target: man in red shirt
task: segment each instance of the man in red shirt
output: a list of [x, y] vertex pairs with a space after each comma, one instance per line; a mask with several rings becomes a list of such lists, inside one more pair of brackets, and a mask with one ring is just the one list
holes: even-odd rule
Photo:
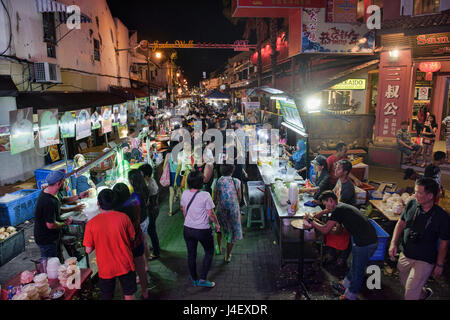
[[134, 295], [137, 289], [135, 268], [131, 248], [131, 242], [135, 236], [134, 228], [131, 221], [128, 216], [123, 213], [112, 211], [115, 203], [115, 195], [113, 191], [109, 189], [105, 189], [100, 192], [98, 196], [98, 204], [100, 209], [100, 213], [89, 221], [86, 226], [83, 244], [86, 248], [86, 253], [90, 253], [95, 249], [99, 276], [99, 284], [102, 300], [113, 300], [116, 278], [120, 281], [123, 291], [126, 300], [135, 300]]
[[[336, 153], [332, 155], [327, 158], [327, 163], [328, 169], [330, 176], [330, 182], [334, 188], [335, 184], [336, 185], [338, 178], [335, 171], [336, 169], [336, 165], [338, 161], [344, 159], [348, 159], [347, 154], [347, 148], [346, 144], [341, 142], [336, 145]], [[356, 186], [361, 186], [361, 181], [353, 175], [350, 173], [348, 177], [351, 179]]]

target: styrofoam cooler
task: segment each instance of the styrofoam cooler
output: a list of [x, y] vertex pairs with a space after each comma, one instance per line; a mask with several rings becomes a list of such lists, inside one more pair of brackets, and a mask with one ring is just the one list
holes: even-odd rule
[[264, 204], [265, 186], [264, 182], [260, 181], [248, 181], [247, 183], [248, 197], [249, 201], [249, 205], [262, 204], [260, 205]]

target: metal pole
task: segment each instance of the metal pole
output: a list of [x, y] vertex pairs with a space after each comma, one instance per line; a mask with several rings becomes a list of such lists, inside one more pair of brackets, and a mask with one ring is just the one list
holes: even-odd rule
[[107, 133], [105, 133], [106, 145], [107, 148], [109, 143], [108, 141], [108, 138]]
[[[64, 149], [64, 156], [66, 167], [67, 173], [69, 173], [68, 157], [67, 156], [68, 151], [67, 147], [66, 138], [63, 139]], [[70, 194], [71, 196], [71, 190], [72, 190], [71, 186], [70, 179], [68, 179], [68, 185]]]

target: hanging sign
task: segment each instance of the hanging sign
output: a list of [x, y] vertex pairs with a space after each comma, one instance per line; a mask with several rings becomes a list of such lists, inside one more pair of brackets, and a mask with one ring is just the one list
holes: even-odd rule
[[3, 152], [10, 152], [10, 136], [9, 138], [10, 132], [10, 126], [0, 126], [0, 153]]
[[302, 52], [305, 53], [373, 53], [375, 41], [375, 34], [373, 30], [368, 30], [365, 24], [358, 25], [345, 23], [329, 23], [322, 21], [325, 14], [325, 9], [303, 9], [302, 20]]
[[112, 110], [111, 106], [104, 106], [101, 108], [102, 122], [102, 132], [103, 134], [108, 133], [112, 131]]
[[61, 118], [60, 121], [60, 125], [61, 137], [62, 139], [67, 138], [74, 138], [75, 136], [75, 131], [76, 121], [74, 116], [73, 113], [69, 112], [65, 112]]
[[10, 122], [11, 126], [10, 133], [10, 145], [11, 155], [15, 154], [34, 148], [33, 118], [33, 108], [25, 108], [27, 109], [14, 110], [9, 112]]
[[259, 113], [260, 106], [260, 102], [243, 102], [244, 107], [245, 111], [245, 122], [249, 123], [250, 124], [255, 124], [260, 122], [259, 115], [260, 117], [260, 111]]
[[337, 23], [355, 23], [357, 16], [357, 0], [328, 0], [327, 5], [326, 22]]
[[112, 126], [118, 126], [120, 122], [119, 105], [114, 105], [113, 107], [112, 122]]
[[301, 129], [304, 130], [303, 122], [302, 121], [296, 105], [297, 104], [286, 101], [279, 101], [279, 103], [283, 117], [284, 121]]
[[89, 109], [83, 109], [81, 110], [77, 110], [76, 113], [76, 140], [78, 140], [82, 139], [91, 135], [91, 118], [90, 114]]
[[92, 130], [99, 129], [101, 126], [101, 118], [99, 113], [96, 109], [96, 111], [92, 113], [91, 118], [91, 120]]
[[348, 79], [344, 81], [331, 87], [331, 89], [336, 90], [365, 90], [366, 88], [366, 79]]
[[58, 116], [58, 109], [47, 109], [45, 110], [38, 110], [39, 128], [39, 147], [42, 148], [49, 146], [58, 144], [60, 140], [59, 139]]
[[118, 126], [119, 138], [122, 139], [128, 137], [128, 126], [126, 125], [120, 125]]
[[123, 103], [119, 105], [119, 119], [120, 125], [124, 126], [125, 125], [127, 124], [127, 103]]

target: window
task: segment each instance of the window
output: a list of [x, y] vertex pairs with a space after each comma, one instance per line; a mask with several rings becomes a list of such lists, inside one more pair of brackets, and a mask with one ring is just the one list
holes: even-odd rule
[[94, 40], [94, 60], [99, 61], [100, 61], [100, 44], [99, 40], [95, 39]]
[[440, 0], [414, 0], [414, 15], [428, 14], [435, 13], [439, 12]]
[[253, 67], [250, 67], [249, 72], [251, 74], [253, 74], [255, 71], [255, 67], [251, 66]]
[[50, 43], [45, 44], [47, 45], [47, 56], [52, 58], [56, 58], [56, 49], [55, 45], [54, 45]]
[[47, 56], [52, 58], [56, 58], [56, 44], [57, 42], [56, 37], [56, 33], [55, 20], [54, 13], [44, 12], [46, 13], [42, 13], [43, 17], [43, 41], [46, 42], [47, 54]]

